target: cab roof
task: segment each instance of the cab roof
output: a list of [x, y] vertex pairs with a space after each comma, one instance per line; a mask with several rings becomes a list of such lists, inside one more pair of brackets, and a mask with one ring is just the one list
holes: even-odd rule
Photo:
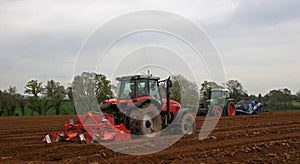
[[119, 81], [123, 81], [138, 80], [148, 79], [153, 80], [157, 80], [161, 79], [159, 77], [155, 77], [151, 75], [152, 76], [140, 75], [135, 75], [131, 76], [127, 76], [117, 77], [116, 80]]
[[227, 89], [221, 88], [223, 89], [211, 89], [212, 93], [214, 91], [215, 92], [220, 91], [225, 92], [229, 92], [229, 90]]

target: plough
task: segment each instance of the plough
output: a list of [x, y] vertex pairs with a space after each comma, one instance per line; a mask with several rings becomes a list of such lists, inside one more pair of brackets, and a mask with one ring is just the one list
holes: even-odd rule
[[236, 109], [236, 114], [246, 114], [250, 115], [252, 114], [256, 114], [260, 112], [267, 112], [267, 109], [263, 108], [263, 107], [262, 103], [261, 103], [256, 100], [253, 101], [248, 104], [247, 104], [242, 100], [238, 102]]
[[65, 127], [63, 131], [53, 132], [45, 136], [44, 141], [47, 143], [66, 141], [70, 141], [78, 137], [81, 143], [92, 143], [96, 141], [105, 141], [109, 140], [120, 141], [129, 140], [131, 139], [130, 135], [130, 131], [126, 129], [126, 127], [122, 124], [116, 126], [114, 120], [110, 114], [105, 114], [103, 118], [101, 115], [95, 115], [90, 111], [86, 114], [78, 117], [78, 121], [73, 122], [73, 118], [65, 122]]

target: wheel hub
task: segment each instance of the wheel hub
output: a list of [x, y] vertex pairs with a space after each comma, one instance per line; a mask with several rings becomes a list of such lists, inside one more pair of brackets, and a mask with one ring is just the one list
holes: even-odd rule
[[145, 135], [150, 135], [152, 132], [153, 124], [151, 116], [149, 114], [145, 114], [143, 120], [143, 130]]
[[151, 122], [148, 120], [147, 120], [145, 125], [147, 129], [151, 127]]

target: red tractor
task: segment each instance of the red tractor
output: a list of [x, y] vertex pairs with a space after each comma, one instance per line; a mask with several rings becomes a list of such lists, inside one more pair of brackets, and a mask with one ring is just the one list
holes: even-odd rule
[[[77, 121], [70, 120], [65, 122], [65, 128], [63, 131], [53, 132], [45, 136], [44, 141], [48, 143], [64, 141], [70, 141], [79, 136], [80, 141], [86, 143], [91, 143], [95, 141], [116, 140], [114, 141], [131, 140], [131, 135], [129, 134], [142, 135], [148, 137], [157, 135], [163, 128], [170, 127], [164, 131], [167, 135], [170, 132], [180, 134], [192, 134], [195, 130], [195, 125], [194, 121], [195, 117], [189, 109], [181, 109], [181, 105], [177, 102], [173, 100], [170, 100], [170, 93], [169, 88], [173, 86], [170, 78], [160, 81], [158, 77], [137, 75], [121, 77], [115, 80], [119, 81], [118, 87], [117, 98], [105, 100], [100, 105], [100, 109], [103, 111], [99, 114], [89, 111], [86, 115], [79, 116]], [[166, 84], [166, 99], [161, 98], [159, 85], [164, 81]]]
[[[150, 136], [155, 134], [172, 123], [176, 123], [177, 130], [183, 133], [194, 133], [195, 129], [194, 116], [189, 109], [181, 109], [181, 105], [177, 102], [173, 100], [170, 100], [170, 93], [169, 88], [172, 87], [172, 82], [169, 78], [165, 80], [161, 80], [157, 77], [142, 75], [134, 75], [115, 78], [118, 82], [117, 91], [117, 98], [105, 100], [100, 106], [103, 113], [112, 115], [116, 124], [124, 124], [126, 128], [130, 130], [131, 134]], [[159, 84], [163, 82], [166, 84], [166, 99], [162, 99]]]

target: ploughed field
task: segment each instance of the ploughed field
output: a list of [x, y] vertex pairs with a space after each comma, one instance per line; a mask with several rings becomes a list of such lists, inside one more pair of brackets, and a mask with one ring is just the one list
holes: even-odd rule
[[[64, 142], [48, 144], [42, 142], [43, 137], [49, 132], [63, 130], [64, 126], [64, 121], [70, 118], [76, 118], [76, 116], [67, 115], [63, 116], [44, 116], [22, 117], [0, 117], [0, 163], [29, 163], [34, 162], [41, 163], [46, 162], [69, 163], [126, 163], [130, 162], [137, 163], [181, 163], [185, 162], [192, 163], [227, 163], [238, 162], [260, 163], [265, 162], [270, 163], [281, 163], [285, 162], [292, 163], [298, 163], [300, 160], [300, 112], [292, 112], [290, 113], [264, 113], [256, 115], [240, 115], [232, 117], [225, 116], [221, 118], [216, 127], [207, 139], [201, 140], [198, 139], [199, 131], [205, 118], [200, 116], [196, 118], [197, 129], [195, 135], [187, 135], [180, 139], [177, 143], [166, 149], [156, 153], [145, 155], [128, 155], [115, 152], [97, 143], [93, 144], [81, 144], [77, 141], [71, 142]], [[138, 139], [129, 142], [140, 142]]]

